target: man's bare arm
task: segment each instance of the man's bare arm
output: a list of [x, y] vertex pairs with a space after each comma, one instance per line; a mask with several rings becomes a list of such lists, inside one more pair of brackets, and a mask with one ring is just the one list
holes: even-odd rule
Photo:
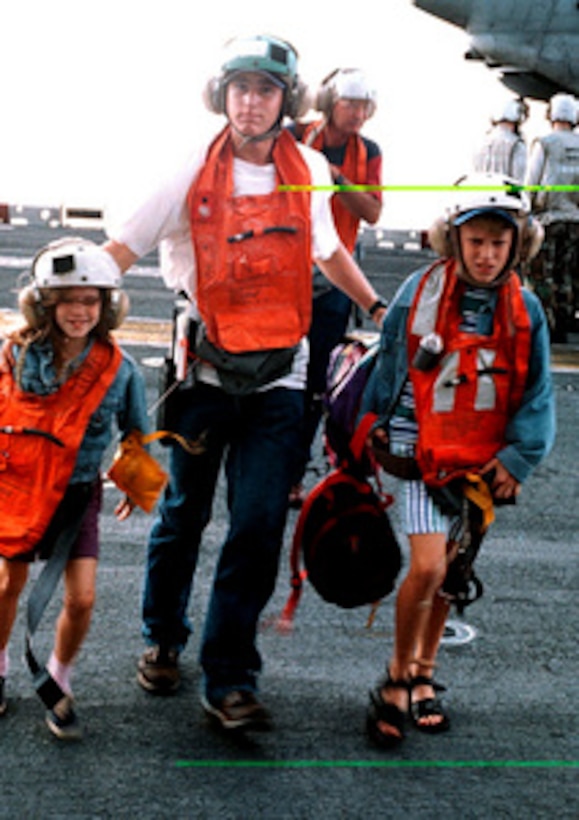
[[115, 260], [124, 274], [139, 258], [127, 245], [117, 242], [113, 240], [109, 240], [102, 246]]

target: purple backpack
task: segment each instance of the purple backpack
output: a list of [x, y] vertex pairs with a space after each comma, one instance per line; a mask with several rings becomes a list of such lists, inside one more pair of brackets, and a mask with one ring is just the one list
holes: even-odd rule
[[332, 465], [336, 466], [344, 461], [351, 461], [350, 443], [357, 426], [363, 392], [375, 364], [379, 347], [379, 332], [357, 331], [348, 335], [343, 342], [334, 348], [331, 354], [327, 372], [326, 389], [323, 399], [325, 421], [324, 426], [324, 440], [326, 452]]

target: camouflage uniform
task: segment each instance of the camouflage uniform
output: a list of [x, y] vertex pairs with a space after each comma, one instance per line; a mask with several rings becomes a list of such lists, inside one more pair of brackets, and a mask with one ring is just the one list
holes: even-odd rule
[[[533, 194], [533, 213], [544, 226], [545, 238], [541, 251], [525, 273], [530, 285], [540, 298], [547, 314], [553, 341], [566, 341], [567, 330], [572, 330], [575, 322], [575, 312], [579, 299], [579, 191], [539, 191]], [[560, 130], [535, 141], [532, 147], [526, 185], [579, 186], [579, 133], [569, 130]]]

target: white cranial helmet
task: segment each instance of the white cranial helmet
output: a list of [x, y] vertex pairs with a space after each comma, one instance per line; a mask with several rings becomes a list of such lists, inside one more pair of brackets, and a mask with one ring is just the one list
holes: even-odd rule
[[549, 103], [547, 114], [548, 119], [552, 122], [560, 121], [569, 123], [576, 126], [577, 120], [577, 101], [572, 95], [560, 93], [553, 96]]
[[336, 97], [342, 99], [353, 99], [366, 100], [374, 102], [376, 97], [376, 91], [370, 84], [366, 75], [359, 69], [345, 69], [337, 72], [333, 80], [334, 90]]
[[70, 237], [54, 241], [41, 250], [34, 259], [31, 272], [36, 287], [40, 289], [86, 286], [108, 289], [116, 289], [120, 287], [121, 279], [120, 269], [110, 254], [93, 242], [84, 238]]
[[[461, 177], [453, 187], [452, 198], [444, 216], [435, 221], [429, 231], [429, 240], [432, 248], [442, 257], [453, 257], [461, 261], [461, 251], [459, 237], [460, 226], [477, 217], [487, 216], [500, 219], [514, 228], [514, 237], [510, 257], [503, 273], [507, 274], [509, 269], [522, 259], [529, 260], [539, 252], [544, 235], [543, 230], [539, 222], [530, 216], [530, 202], [527, 194], [515, 180], [505, 175], [494, 173], [475, 173]], [[462, 278], [468, 278], [467, 273], [460, 263], [456, 274]], [[499, 277], [489, 286], [495, 286], [501, 283], [503, 278]]]
[[371, 117], [375, 113], [377, 93], [375, 89], [364, 72], [356, 68], [336, 69], [324, 79], [316, 97], [315, 107], [327, 117], [330, 117], [334, 105], [340, 99], [349, 99], [366, 101], [368, 105], [367, 117]]
[[510, 122], [520, 125], [527, 119], [529, 111], [528, 107], [522, 99], [509, 99], [497, 107], [491, 119], [494, 124], [501, 122]]
[[518, 219], [527, 217], [530, 212], [530, 201], [528, 195], [515, 180], [505, 175], [490, 172], [466, 175], [457, 181], [455, 189], [453, 193], [454, 201], [448, 208], [448, 214], [449, 222], [457, 226], [476, 216], [489, 212], [494, 212], [516, 225]]

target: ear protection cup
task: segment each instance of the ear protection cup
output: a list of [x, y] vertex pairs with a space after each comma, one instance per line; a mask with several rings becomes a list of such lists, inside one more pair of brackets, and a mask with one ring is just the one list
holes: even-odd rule
[[304, 116], [313, 105], [312, 95], [308, 87], [299, 77], [293, 88], [287, 92], [284, 107], [284, 114], [293, 120]]
[[207, 82], [202, 93], [202, 98], [206, 107], [211, 113], [220, 114], [225, 114], [225, 96], [223, 83], [219, 77], [212, 77]]
[[105, 320], [109, 330], [113, 330], [117, 328], [121, 325], [128, 314], [130, 307], [130, 300], [128, 294], [124, 291], [120, 289], [115, 289], [110, 292], [110, 302], [105, 315]]
[[535, 257], [539, 252], [544, 240], [545, 232], [541, 223], [533, 217], [529, 216], [526, 221], [522, 235], [520, 254], [522, 261], [529, 261]]
[[445, 258], [452, 256], [453, 250], [448, 221], [445, 217], [438, 217], [428, 230], [428, 240], [430, 245], [433, 249], [440, 257]]
[[35, 285], [31, 284], [24, 287], [18, 294], [18, 303], [19, 309], [28, 325], [33, 329], [37, 329], [40, 325], [45, 315], [45, 311], [42, 302], [41, 294]]
[[331, 80], [335, 77], [339, 70], [340, 69], [336, 69], [324, 78], [314, 97], [314, 108], [323, 114], [328, 120], [331, 115], [333, 107], [335, 101], [334, 90], [331, 84]]

